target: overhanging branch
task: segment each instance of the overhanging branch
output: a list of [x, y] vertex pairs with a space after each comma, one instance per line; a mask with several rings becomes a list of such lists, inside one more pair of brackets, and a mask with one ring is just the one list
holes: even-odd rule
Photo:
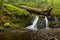
[[13, 5], [23, 9], [26, 9], [28, 12], [33, 13], [40, 15], [47, 15], [48, 12], [50, 16], [50, 13], [52, 9], [52, 7], [48, 8], [50, 9], [44, 10], [38, 10], [34, 8], [33, 8], [23, 5], [19, 4], [21, 5], [13, 4]]

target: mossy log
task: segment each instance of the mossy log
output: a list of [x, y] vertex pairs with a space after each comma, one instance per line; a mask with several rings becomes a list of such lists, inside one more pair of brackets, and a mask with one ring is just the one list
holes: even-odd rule
[[32, 8], [22, 4], [19, 5], [15, 4], [11, 4], [14, 5], [20, 8], [26, 9], [28, 12], [33, 13], [40, 15], [47, 15], [47, 12], [49, 16], [53, 7], [49, 7], [48, 9], [44, 10], [37, 10], [36, 8]]
[[55, 28], [57, 29], [45, 29], [33, 30], [23, 29], [17, 30], [13, 29], [15, 30], [9, 29], [0, 29], [0, 40], [60, 40], [60, 28]]

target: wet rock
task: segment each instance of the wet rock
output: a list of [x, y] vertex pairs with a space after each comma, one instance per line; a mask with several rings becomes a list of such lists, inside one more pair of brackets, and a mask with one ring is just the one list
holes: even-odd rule
[[34, 30], [36, 31], [32, 30], [24, 29], [17, 30], [13, 29], [12, 30], [6, 29], [2, 29], [5, 31], [0, 32], [0, 40], [60, 40], [60, 28], [56, 28], [58, 29], [44, 29]]
[[42, 16], [40, 15], [37, 25], [37, 28], [40, 29], [44, 29], [46, 25], [45, 22], [43, 14]]

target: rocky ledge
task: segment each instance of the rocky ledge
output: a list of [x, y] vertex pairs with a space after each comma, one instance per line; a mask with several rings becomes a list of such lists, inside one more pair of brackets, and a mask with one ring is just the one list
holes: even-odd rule
[[18, 29], [0, 29], [0, 40], [60, 40], [60, 28], [57, 28], [53, 29], [44, 29], [34, 30], [22, 29], [16, 30]]

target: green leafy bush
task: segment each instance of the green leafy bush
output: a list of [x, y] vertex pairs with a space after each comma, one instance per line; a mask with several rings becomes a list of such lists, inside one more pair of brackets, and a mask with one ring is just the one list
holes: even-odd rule
[[19, 8], [10, 4], [4, 4], [5, 8], [11, 12], [13, 12], [10, 14], [15, 14], [13, 13], [20, 15], [24, 15], [28, 16], [29, 14], [29, 12], [28, 12], [24, 9]]
[[33, 17], [31, 14], [24, 9], [19, 8], [10, 4], [4, 4], [5, 14], [7, 15], [3, 15], [7, 17], [7, 19], [4, 19], [7, 21], [4, 21], [4, 25], [2, 26], [12, 26], [14, 28], [19, 28], [19, 29], [23, 27], [26, 27], [30, 24]]

